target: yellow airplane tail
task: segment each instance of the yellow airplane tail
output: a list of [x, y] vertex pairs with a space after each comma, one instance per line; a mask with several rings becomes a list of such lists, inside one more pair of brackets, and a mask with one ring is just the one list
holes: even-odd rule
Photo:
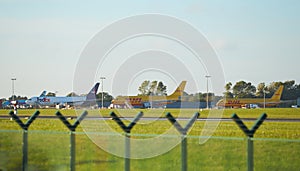
[[281, 97], [283, 90], [284, 86], [282, 85], [280, 85], [280, 86], [276, 91], [271, 98], [273, 100], [277, 100], [278, 102], [281, 98]]
[[185, 89], [186, 81], [182, 81], [175, 91], [168, 97], [177, 97], [182, 96], [184, 89]]

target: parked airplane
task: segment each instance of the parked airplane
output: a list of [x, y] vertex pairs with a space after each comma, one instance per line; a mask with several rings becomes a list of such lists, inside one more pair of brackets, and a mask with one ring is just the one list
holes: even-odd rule
[[186, 81], [182, 81], [180, 85], [177, 88], [171, 95], [167, 96], [148, 96], [144, 95], [134, 96], [120, 96], [113, 100], [112, 101], [112, 105], [113, 107], [130, 108], [140, 108], [159, 107], [163, 107], [170, 103], [181, 100], [181, 95], [182, 97], [183, 93], [186, 83]]
[[85, 103], [86, 102], [93, 101], [96, 99], [96, 95], [100, 83], [96, 83], [94, 87], [91, 90], [86, 96], [70, 97], [58, 97], [46, 96], [46, 91], [42, 91], [44, 92], [38, 97], [32, 97], [24, 102], [27, 104], [34, 106], [34, 105], [39, 106], [49, 106], [56, 105], [60, 106], [73, 105], [81, 105]]
[[266, 107], [267, 106], [275, 106], [280, 103], [280, 101], [282, 93], [284, 87], [282, 84], [276, 91], [271, 98], [265, 98], [267, 99], [261, 98], [230, 98], [222, 99], [215, 105], [218, 107], [234, 107], [236, 108], [245, 107], [248, 105], [250, 106], [254, 104], [263, 106], [265, 102]]
[[9, 108], [15, 105], [18, 106], [26, 106], [25, 100], [26, 101], [25, 99], [21, 99], [19, 100], [9, 100], [2, 102], [2, 107], [5, 108]]
[[[2, 102], [2, 107], [5, 108], [10, 108], [15, 106], [17, 108], [27, 108], [30, 106], [26, 103], [26, 99], [21, 99], [17, 100], [9, 100]], [[41, 95], [38, 97], [44, 97], [46, 95], [46, 91], [43, 91]]]

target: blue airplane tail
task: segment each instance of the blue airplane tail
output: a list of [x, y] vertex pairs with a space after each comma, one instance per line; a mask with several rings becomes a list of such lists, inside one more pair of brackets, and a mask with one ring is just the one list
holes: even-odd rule
[[41, 97], [45, 97], [46, 95], [46, 91], [43, 91], [40, 96]]
[[87, 95], [86, 98], [87, 101], [91, 100], [95, 100], [96, 98], [96, 96], [100, 83], [96, 83], [95, 85], [90, 91]]
[[10, 101], [3, 101], [2, 103], [2, 107], [6, 107], [11, 104]]

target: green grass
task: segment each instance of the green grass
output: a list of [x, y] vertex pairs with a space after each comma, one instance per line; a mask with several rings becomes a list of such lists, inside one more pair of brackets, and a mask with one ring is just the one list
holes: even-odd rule
[[[217, 117], [230, 118], [233, 113], [237, 114], [242, 118], [256, 118], [263, 113], [267, 113], [269, 118], [289, 118], [300, 119], [300, 109], [294, 108], [268, 108], [264, 109], [260, 108], [258, 109], [237, 109], [211, 110], [189, 109], [111, 109], [91, 110], [87, 110], [90, 116], [100, 116], [109, 117], [111, 112], [114, 112], [119, 115], [124, 116], [134, 116], [140, 111], [144, 112], [144, 117], [165, 117], [166, 112], [170, 112], [174, 116], [187, 117], [191, 117], [195, 112], [199, 112], [201, 118], [213, 117], [214, 112], [219, 112]], [[55, 109], [18, 109], [18, 115], [23, 116], [29, 116], [33, 114], [36, 110], [40, 111], [40, 116], [55, 116], [55, 113], [59, 110]], [[72, 109], [68, 109], [66, 110], [60, 110], [61, 113], [66, 116], [76, 116], [82, 113], [83, 109], [76, 110]], [[0, 111], [0, 115], [7, 115], [11, 110], [1, 109]]]
[[[204, 126], [204, 121], [197, 121], [189, 133], [188, 140], [188, 170], [246, 170], [246, 148], [247, 150], [245, 135], [233, 121], [220, 122], [212, 137], [205, 144], [199, 144], [199, 136]], [[296, 170], [300, 168], [300, 126], [299, 122], [264, 122], [257, 131], [254, 138], [255, 154], [255, 170]], [[28, 132], [29, 170], [69, 170], [69, 131], [61, 121], [57, 119], [41, 119], [37, 118], [30, 127]], [[77, 130], [76, 139], [76, 170], [124, 170], [124, 159], [110, 154], [93, 143], [83, 131], [89, 131], [89, 136], [93, 136], [93, 130], [86, 127], [90, 126], [97, 131], [96, 126], [103, 127], [106, 125], [117, 133], [123, 133], [122, 129], [112, 120], [105, 121], [95, 120], [83, 120], [83, 127], [79, 126]], [[22, 161], [22, 132], [20, 127], [13, 121], [6, 119], [0, 119], [0, 170], [20, 170]], [[135, 159], [131, 160], [131, 170], [180, 170], [180, 145], [178, 145], [166, 153], [155, 157], [144, 159]], [[270, 118], [299, 118], [299, 109], [253, 109], [249, 110], [241, 109], [235, 109], [231, 110], [225, 110], [223, 117], [230, 117], [232, 113], [236, 113], [242, 118], [258, 118], [260, 114], [266, 112]], [[161, 134], [171, 129], [176, 136], [176, 131], [169, 121], [140, 121], [132, 130], [132, 138], [144, 139], [151, 138], [143, 135], [152, 135]], [[191, 117], [196, 111], [192, 109], [178, 110], [174, 109], [168, 110], [175, 116], [179, 116]], [[166, 111], [157, 110], [143, 110], [146, 116], [164, 117]], [[139, 110], [114, 110], [118, 115], [127, 116], [135, 116]], [[104, 145], [122, 149], [123, 142], [112, 142], [103, 140]], [[53, 109], [48, 110], [41, 110], [41, 115], [53, 115], [57, 111]], [[76, 116], [74, 110], [62, 110], [63, 115], [68, 116]], [[19, 115], [31, 115], [35, 110], [19, 110]], [[201, 114], [200, 119], [208, 116], [208, 110], [200, 111]], [[108, 116], [112, 110], [101, 110], [101, 115]], [[89, 115], [99, 115], [98, 111], [90, 111]], [[108, 129], [103, 129], [100, 131], [112, 134], [112, 131]], [[1, 115], [7, 115], [7, 110], [0, 110]], [[244, 122], [248, 127], [252, 126], [253, 122]], [[147, 147], [143, 147], [139, 150], [143, 152], [147, 151]], [[180, 122], [183, 127], [186, 123], [182, 121]], [[129, 120], [124, 122], [129, 125]], [[75, 120], [69, 120], [72, 124]], [[171, 140], [172, 137], [166, 138]]]

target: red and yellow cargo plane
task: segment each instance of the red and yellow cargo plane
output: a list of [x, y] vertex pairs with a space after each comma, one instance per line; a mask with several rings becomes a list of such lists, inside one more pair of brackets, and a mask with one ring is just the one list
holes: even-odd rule
[[112, 99], [112, 103], [114, 107], [131, 108], [140, 108], [159, 107], [163, 107], [167, 105], [168, 104], [181, 100], [186, 83], [186, 81], [182, 81], [180, 85], [177, 88], [171, 95], [167, 96], [148, 96], [144, 95], [132, 96], [120, 96], [113, 100]]
[[282, 84], [276, 91], [271, 98], [265, 98], [267, 99], [261, 98], [230, 98], [222, 99], [216, 104], [218, 108], [219, 107], [228, 107], [239, 108], [244, 107], [247, 105], [253, 104], [262, 105], [263, 105], [265, 102], [266, 106], [275, 106], [280, 103], [280, 99], [283, 91], [284, 86]]

